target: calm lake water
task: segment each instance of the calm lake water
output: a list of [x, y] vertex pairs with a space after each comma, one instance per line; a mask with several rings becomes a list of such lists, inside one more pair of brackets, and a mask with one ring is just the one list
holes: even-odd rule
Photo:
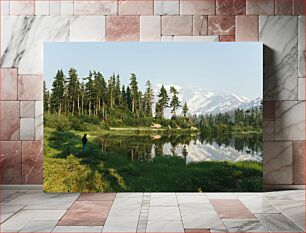
[[223, 134], [200, 133], [196, 134], [164, 135], [155, 134], [147, 135], [112, 135], [110, 134], [101, 136], [97, 139], [101, 147], [101, 150], [105, 152], [113, 152], [120, 155], [127, 156], [132, 160], [148, 160], [153, 159], [157, 155], [165, 155], [186, 157], [186, 163], [204, 161], [231, 161], [235, 162], [248, 160], [262, 162], [262, 134]]

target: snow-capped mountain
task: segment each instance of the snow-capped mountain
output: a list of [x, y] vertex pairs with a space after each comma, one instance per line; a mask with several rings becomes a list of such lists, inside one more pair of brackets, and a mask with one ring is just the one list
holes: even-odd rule
[[[206, 91], [200, 88], [187, 88], [174, 85], [179, 92], [179, 96], [178, 94], [182, 106], [186, 101], [189, 109], [189, 113], [193, 115], [195, 114], [197, 115], [214, 114], [228, 112], [238, 108], [246, 110], [252, 107], [256, 107], [260, 106], [261, 101], [260, 97], [252, 100], [246, 97], [241, 96], [234, 94], [217, 93], [210, 91]], [[155, 91], [155, 101], [158, 100], [156, 96], [160, 89], [161, 85], [157, 85]], [[164, 85], [170, 97], [170, 85]], [[170, 109], [165, 112], [166, 117], [170, 116]], [[181, 114], [181, 110], [179, 110], [177, 114]]]

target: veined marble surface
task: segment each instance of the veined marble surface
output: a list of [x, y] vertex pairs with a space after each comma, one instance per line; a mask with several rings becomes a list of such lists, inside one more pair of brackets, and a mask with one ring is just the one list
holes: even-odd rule
[[[298, 19], [298, 76], [301, 78], [305, 78], [305, 55], [306, 57], [305, 50], [305, 16], [299, 16]], [[304, 88], [305, 90], [305, 87]]]
[[36, 16], [31, 16], [27, 17], [21, 16], [3, 16], [1, 19], [1, 67], [18, 67], [20, 74], [43, 74], [43, 42], [50, 41], [68, 41], [69, 37], [70, 17]]
[[298, 68], [297, 64], [298, 44], [297, 16], [259, 16], [259, 40], [265, 44], [264, 53], [264, 96], [265, 100], [297, 100], [297, 76]]
[[282, 101], [276, 103], [276, 117], [275, 126], [276, 140], [305, 140], [305, 103], [300, 101]]
[[264, 156], [263, 161], [263, 170], [264, 184], [293, 184], [293, 178], [292, 169], [293, 165], [292, 146], [292, 142], [288, 141], [288, 142], [281, 141], [283, 142], [265, 142], [263, 149]]

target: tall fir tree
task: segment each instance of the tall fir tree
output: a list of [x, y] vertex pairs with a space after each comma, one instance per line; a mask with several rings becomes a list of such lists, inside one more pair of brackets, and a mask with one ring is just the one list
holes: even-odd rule
[[43, 83], [43, 98], [44, 108], [44, 112], [49, 112], [50, 110], [50, 93], [47, 88], [46, 85], [45, 80]]
[[126, 99], [127, 105], [129, 110], [132, 111], [132, 101], [131, 90], [129, 86], [127, 86], [126, 91]]
[[179, 99], [177, 95], [179, 94], [179, 93], [174, 86], [171, 86], [170, 88], [170, 92], [172, 95], [172, 96], [170, 104], [172, 116], [172, 118], [176, 118], [176, 110], [180, 107], [181, 107]]
[[115, 102], [114, 93], [115, 95], [115, 80], [113, 76], [115, 75], [111, 76], [109, 80], [108, 79], [107, 94], [107, 98], [109, 109], [110, 110], [112, 110]]
[[93, 110], [92, 112], [94, 105], [93, 107], [94, 98], [95, 100], [94, 90], [93, 73], [90, 71], [88, 76], [84, 79], [87, 81], [85, 85], [85, 100], [88, 113], [88, 115], [92, 115]]
[[152, 117], [153, 114], [152, 111], [154, 97], [154, 93], [151, 82], [148, 80], [146, 83], [146, 90], [144, 96], [144, 111], [146, 116]]
[[182, 108], [183, 114], [184, 117], [187, 118], [187, 114], [189, 110], [187, 104], [186, 100]]
[[130, 79], [130, 83], [131, 99], [131, 109], [132, 113], [138, 113], [137, 108], [138, 107], [137, 104], [139, 97], [138, 83], [137, 80], [136, 75], [133, 73], [132, 72]]
[[71, 68], [68, 73], [69, 75], [67, 81], [67, 87], [68, 105], [68, 111], [72, 113], [73, 116], [77, 111], [78, 113], [78, 109], [76, 109], [76, 106], [79, 107], [79, 101], [78, 103], [80, 92], [80, 84], [77, 73], [76, 69], [72, 68]]
[[119, 106], [120, 106], [121, 102], [121, 96], [120, 81], [120, 76], [118, 75], [116, 75], [115, 89], [114, 93], [115, 92], [114, 94], [115, 98], [115, 104]]
[[163, 84], [158, 95], [158, 99], [159, 98], [156, 104], [156, 113], [155, 115], [160, 118], [164, 118], [164, 111], [169, 105], [168, 103], [170, 99], [166, 90], [164, 86]]
[[57, 112], [60, 116], [62, 112], [64, 107], [64, 103], [65, 99], [64, 100], [65, 88], [65, 78], [64, 74], [62, 70], [58, 70], [56, 75], [52, 84], [52, 92], [50, 100], [51, 107], [52, 111]]

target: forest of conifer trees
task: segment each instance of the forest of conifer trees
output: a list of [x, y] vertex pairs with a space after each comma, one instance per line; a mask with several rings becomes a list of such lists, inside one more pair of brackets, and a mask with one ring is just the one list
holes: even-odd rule
[[[137, 119], [140, 125], [150, 126], [153, 122], [167, 121], [169, 125], [170, 120], [165, 118], [164, 113], [166, 108], [170, 108], [173, 122], [178, 121], [182, 127], [186, 128], [191, 126], [188, 116], [188, 108], [186, 102], [182, 106], [178, 96], [179, 92], [172, 86], [169, 94], [163, 85], [158, 94], [156, 103], [154, 103], [154, 91], [151, 83], [148, 79], [146, 83], [144, 92], [140, 90], [136, 75], [132, 73], [130, 77], [130, 83], [126, 86], [122, 84], [119, 75], [113, 74], [107, 81], [100, 72], [90, 71], [88, 76], [80, 80], [76, 69], [71, 68], [66, 76], [62, 70], [58, 70], [53, 81], [51, 90], [47, 90], [46, 85], [44, 85], [44, 111], [52, 114], [63, 115], [81, 115], [96, 116], [102, 121], [112, 124], [120, 122], [124, 125], [135, 125], [135, 119]], [[182, 107], [182, 117], [177, 115], [177, 110]]]
[[[213, 129], [217, 127], [225, 127], [229, 126], [244, 127], [262, 128], [262, 106], [246, 110], [236, 109], [231, 112], [221, 113], [214, 115], [211, 114], [198, 116], [189, 114], [189, 110], [186, 102], [181, 103], [178, 90], [172, 85], [168, 93], [163, 84], [155, 97], [152, 84], [149, 79], [145, 85], [145, 90], [140, 90], [136, 75], [132, 73], [129, 78], [129, 85], [125, 86], [121, 81], [119, 75], [113, 74], [107, 80], [100, 72], [90, 71], [87, 77], [80, 79], [76, 69], [71, 68], [66, 76], [62, 70], [58, 70], [53, 81], [51, 90], [47, 90], [46, 85], [44, 85], [44, 111], [53, 115], [84, 116], [93, 117], [111, 126], [150, 126], [157, 123], [162, 126], [174, 128], [189, 128], [195, 126], [201, 129]], [[171, 119], [167, 119], [165, 115], [166, 108], [171, 110]], [[176, 114], [181, 111], [181, 114]]]

